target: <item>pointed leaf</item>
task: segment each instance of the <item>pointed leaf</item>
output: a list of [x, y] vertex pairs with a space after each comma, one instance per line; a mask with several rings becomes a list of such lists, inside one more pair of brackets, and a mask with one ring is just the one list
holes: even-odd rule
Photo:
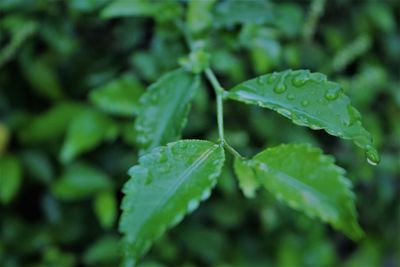
[[109, 190], [112, 186], [111, 179], [108, 175], [101, 171], [87, 164], [81, 163], [77, 163], [68, 167], [62, 175], [60, 179], [56, 180], [52, 186], [52, 191], [55, 196], [60, 199], [65, 200], [78, 200], [92, 195], [100, 192]]
[[278, 198], [296, 210], [302, 211], [312, 217], [318, 217], [324, 221], [329, 223], [335, 228], [342, 231], [352, 239], [357, 239], [363, 236], [363, 232], [356, 221], [356, 213], [354, 203], [354, 196], [351, 190], [351, 183], [348, 179], [344, 177], [345, 171], [334, 164], [334, 159], [329, 156], [323, 155], [320, 149], [303, 144], [289, 144], [267, 149], [254, 157], [253, 160], [254, 169], [261, 184], [270, 192]]
[[228, 98], [250, 104], [254, 104], [271, 109], [290, 119], [296, 124], [309, 127], [313, 129], [323, 129], [327, 132], [332, 135], [351, 140], [358, 146], [365, 150], [370, 163], [375, 163], [379, 162], [379, 156], [372, 144], [372, 139], [370, 133], [362, 126], [360, 113], [351, 105], [350, 100], [343, 92], [340, 86], [333, 82], [327, 81], [326, 76], [320, 73], [311, 73], [307, 70], [298, 70], [296, 71], [288, 70], [282, 72], [264, 75], [254, 79], [246, 81], [236, 86], [226, 94]]
[[116, 17], [135, 16], [152, 16], [157, 11], [158, 5], [154, 4], [147, 0], [139, 0], [131, 1], [121, 0], [117, 0], [112, 2], [102, 10], [101, 15], [102, 18], [112, 18]]
[[0, 202], [5, 204], [10, 202], [17, 194], [21, 184], [22, 178], [22, 168], [20, 162], [16, 157], [9, 155], [5, 155], [0, 158]]
[[120, 223], [120, 231], [125, 235], [124, 240], [125, 266], [132, 266], [149, 248], [154, 240], [164, 233], [166, 229], [175, 225], [181, 221], [184, 215], [191, 212], [198, 207], [200, 201], [208, 198], [217, 178], [220, 174], [224, 159], [224, 152], [222, 147], [207, 141], [197, 140], [185, 140], [171, 143], [166, 146], [153, 149], [150, 153], [141, 157], [138, 164], [130, 169], [131, 178], [125, 185], [123, 189], [125, 196], [122, 203], [123, 212]]
[[259, 188], [260, 184], [253, 169], [253, 166], [251, 166], [252, 161], [245, 160], [240, 158], [236, 157], [234, 163], [234, 167], [235, 173], [238, 179], [240, 188], [245, 196], [249, 198], [251, 198], [255, 197], [256, 190]]
[[133, 76], [126, 75], [118, 79], [112, 81], [102, 86], [91, 91], [90, 96], [90, 100], [96, 105], [103, 110], [115, 115], [132, 116], [138, 113], [140, 109], [139, 99], [144, 91], [142, 86]]
[[[52, 107], [47, 111], [38, 115], [28, 122], [22, 129], [19, 133], [19, 137], [22, 142], [31, 143], [43, 142], [50, 141], [54, 139], [59, 138], [64, 134], [70, 123], [78, 114], [82, 113], [85, 108], [83, 105], [77, 103], [71, 102], [63, 102]], [[48, 130], [51, 124], [51, 131]]]
[[117, 127], [111, 119], [102, 113], [93, 110], [89, 110], [73, 119], [70, 125], [60, 154], [60, 158], [62, 162], [67, 163], [73, 160], [77, 156], [94, 148], [102, 142], [103, 140], [115, 138], [117, 133]]
[[117, 216], [118, 206], [116, 197], [113, 191], [104, 191], [99, 193], [95, 196], [93, 208], [96, 215], [99, 221], [101, 226], [106, 229], [108, 229], [112, 227], [114, 223]]
[[189, 104], [195, 91], [199, 85], [199, 77], [182, 69], [178, 69], [167, 74], [162, 77], [155, 83], [150, 86], [144, 95], [140, 99], [143, 109], [137, 118], [135, 124], [135, 128], [137, 131], [137, 141], [147, 152], [150, 149], [167, 143], [179, 139], [182, 129], [186, 122], [187, 115], [189, 110]]

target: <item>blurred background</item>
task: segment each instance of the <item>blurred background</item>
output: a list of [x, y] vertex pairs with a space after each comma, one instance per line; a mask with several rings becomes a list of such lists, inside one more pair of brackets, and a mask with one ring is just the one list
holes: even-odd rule
[[[135, 142], [134, 118], [141, 109], [137, 102], [144, 89], [166, 72], [177, 68], [188, 51], [178, 25], [185, 25], [194, 39], [208, 39], [204, 43], [211, 55], [211, 66], [227, 89], [241, 81], [274, 71], [304, 68], [324, 73], [332, 80], [341, 84], [363, 116], [363, 123], [373, 135], [382, 159], [378, 167], [367, 164], [362, 151], [347, 141], [340, 140], [325, 133], [293, 125], [290, 121], [268, 110], [231, 102], [225, 104], [226, 139], [244, 155], [251, 156], [267, 147], [290, 142], [305, 142], [321, 147], [325, 153], [335, 155], [338, 164], [348, 171], [347, 176], [353, 181], [360, 223], [367, 236], [356, 244], [332, 228], [287, 207], [262, 191], [255, 199], [246, 199], [239, 190], [230, 163], [226, 166], [212, 197], [154, 245], [140, 266], [270, 266], [293, 267], [298, 266], [395, 267], [400, 265], [400, 0], [228, 1], [198, 0], [191, 1], [91, 0], [0, 0], [0, 266], [8, 267], [27, 266], [117, 266], [119, 261], [119, 241], [118, 226], [120, 190], [127, 177], [127, 169], [136, 163], [138, 148]], [[183, 135], [187, 138], [217, 139], [214, 95], [204, 79], [202, 88], [195, 97]]]

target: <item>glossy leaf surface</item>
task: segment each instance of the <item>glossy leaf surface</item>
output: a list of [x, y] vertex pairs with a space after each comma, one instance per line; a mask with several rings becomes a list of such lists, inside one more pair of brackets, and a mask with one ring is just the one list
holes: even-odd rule
[[139, 99], [143, 92], [144, 92], [143, 88], [135, 78], [128, 75], [126, 75], [118, 79], [112, 81], [104, 85], [99, 88], [94, 89], [90, 94], [90, 100], [99, 107], [103, 110], [116, 115], [131, 116], [138, 113], [140, 109]]
[[216, 183], [216, 179], [219, 175], [224, 161], [224, 152], [222, 147], [207, 141], [195, 140], [184, 140], [168, 144], [167, 146], [155, 148], [149, 153], [141, 157], [138, 164], [130, 169], [131, 179], [125, 184], [123, 191], [125, 195], [122, 204], [123, 213], [120, 222], [120, 231], [125, 234], [124, 241], [125, 266], [132, 266], [149, 248], [154, 240], [164, 233], [166, 229], [175, 225], [183, 219], [184, 215], [191, 212], [197, 208], [200, 201], [208, 198], [211, 190]]
[[342, 231], [352, 239], [359, 239], [364, 234], [357, 222], [354, 201], [354, 196], [351, 190], [351, 182], [344, 176], [345, 172], [343, 169], [335, 165], [333, 157], [323, 155], [320, 149], [303, 144], [291, 144], [289, 145], [282, 145], [268, 149], [258, 154], [252, 159], [255, 172], [261, 184], [278, 199], [286, 203], [291, 207], [297, 210], [304, 212], [312, 217], [317, 217], [330, 224], [335, 228]]
[[156, 82], [150, 86], [144, 95], [140, 99], [143, 109], [135, 121], [135, 128], [137, 132], [137, 142], [146, 150], [165, 144], [172, 141], [176, 141], [180, 137], [181, 131], [186, 122], [186, 118], [189, 110], [189, 104], [195, 92], [199, 85], [199, 77], [182, 69], [180, 69], [170, 72], [163, 76]]
[[369, 132], [362, 126], [360, 113], [351, 105], [350, 100], [343, 92], [342, 88], [336, 83], [328, 81], [325, 75], [318, 73], [311, 73], [307, 70], [298, 70], [296, 71], [289, 70], [281, 72], [264, 75], [244, 82], [236, 86], [226, 94], [228, 98], [250, 104], [254, 104], [271, 109], [292, 120], [295, 124], [309, 127], [312, 129], [323, 129], [327, 132], [332, 135], [351, 140], [358, 146], [364, 149], [368, 158], [370, 163], [375, 163], [379, 162], [379, 156], [372, 143], [372, 138]]
[[251, 165], [253, 162], [236, 157], [235, 159], [234, 166], [235, 173], [237, 178], [239, 182], [239, 186], [243, 193], [246, 197], [251, 198], [255, 197], [256, 190], [257, 190], [260, 185], [260, 184], [253, 169], [253, 166]]

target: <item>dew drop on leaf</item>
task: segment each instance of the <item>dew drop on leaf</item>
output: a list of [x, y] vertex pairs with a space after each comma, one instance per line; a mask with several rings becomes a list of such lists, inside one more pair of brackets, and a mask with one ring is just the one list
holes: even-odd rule
[[286, 87], [283, 82], [281, 82], [277, 84], [274, 88], [275, 89], [273, 89], [275, 93], [280, 94], [286, 91]]
[[277, 80], [278, 76], [279, 75], [275, 72], [271, 74], [268, 78], [268, 83], [270, 84]]
[[292, 82], [295, 87], [300, 87], [304, 85], [309, 79], [309, 73], [307, 72], [302, 72], [297, 75], [297, 76], [292, 79]]
[[295, 99], [295, 95], [293, 94], [288, 94], [287, 97], [288, 100], [294, 100]]
[[303, 100], [302, 102], [301, 100], [301, 104], [303, 107], [307, 107], [309, 105], [309, 101], [307, 100]]
[[335, 100], [337, 99], [341, 91], [341, 88], [338, 86], [334, 86], [336, 87], [333, 87], [327, 90], [326, 95], [325, 93], [325, 98], [330, 101]]
[[380, 160], [379, 154], [378, 153], [375, 148], [371, 147], [373, 146], [368, 146], [367, 149], [366, 153], [367, 161], [370, 164], [374, 166], [378, 164]]

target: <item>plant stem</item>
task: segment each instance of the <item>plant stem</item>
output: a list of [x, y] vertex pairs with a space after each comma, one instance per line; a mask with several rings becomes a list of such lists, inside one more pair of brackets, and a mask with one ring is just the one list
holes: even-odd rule
[[217, 119], [219, 136], [219, 140], [221, 143], [225, 143], [224, 133], [223, 118], [223, 96], [224, 90], [220, 84], [212, 70], [208, 67], [205, 71], [206, 76], [210, 82], [214, 90], [216, 95], [217, 111]]
[[[214, 73], [210, 68], [204, 69], [204, 71], [207, 78], [211, 84], [213, 88], [216, 95], [217, 113], [217, 122], [218, 126], [219, 140], [220, 144], [224, 146], [230, 153], [236, 157], [243, 158], [235, 149], [226, 142], [224, 135], [223, 107], [223, 100], [225, 91], [219, 82]], [[193, 49], [193, 43], [190, 35], [181, 21], [176, 21], [177, 26], [182, 32], [186, 43], [191, 52]]]

